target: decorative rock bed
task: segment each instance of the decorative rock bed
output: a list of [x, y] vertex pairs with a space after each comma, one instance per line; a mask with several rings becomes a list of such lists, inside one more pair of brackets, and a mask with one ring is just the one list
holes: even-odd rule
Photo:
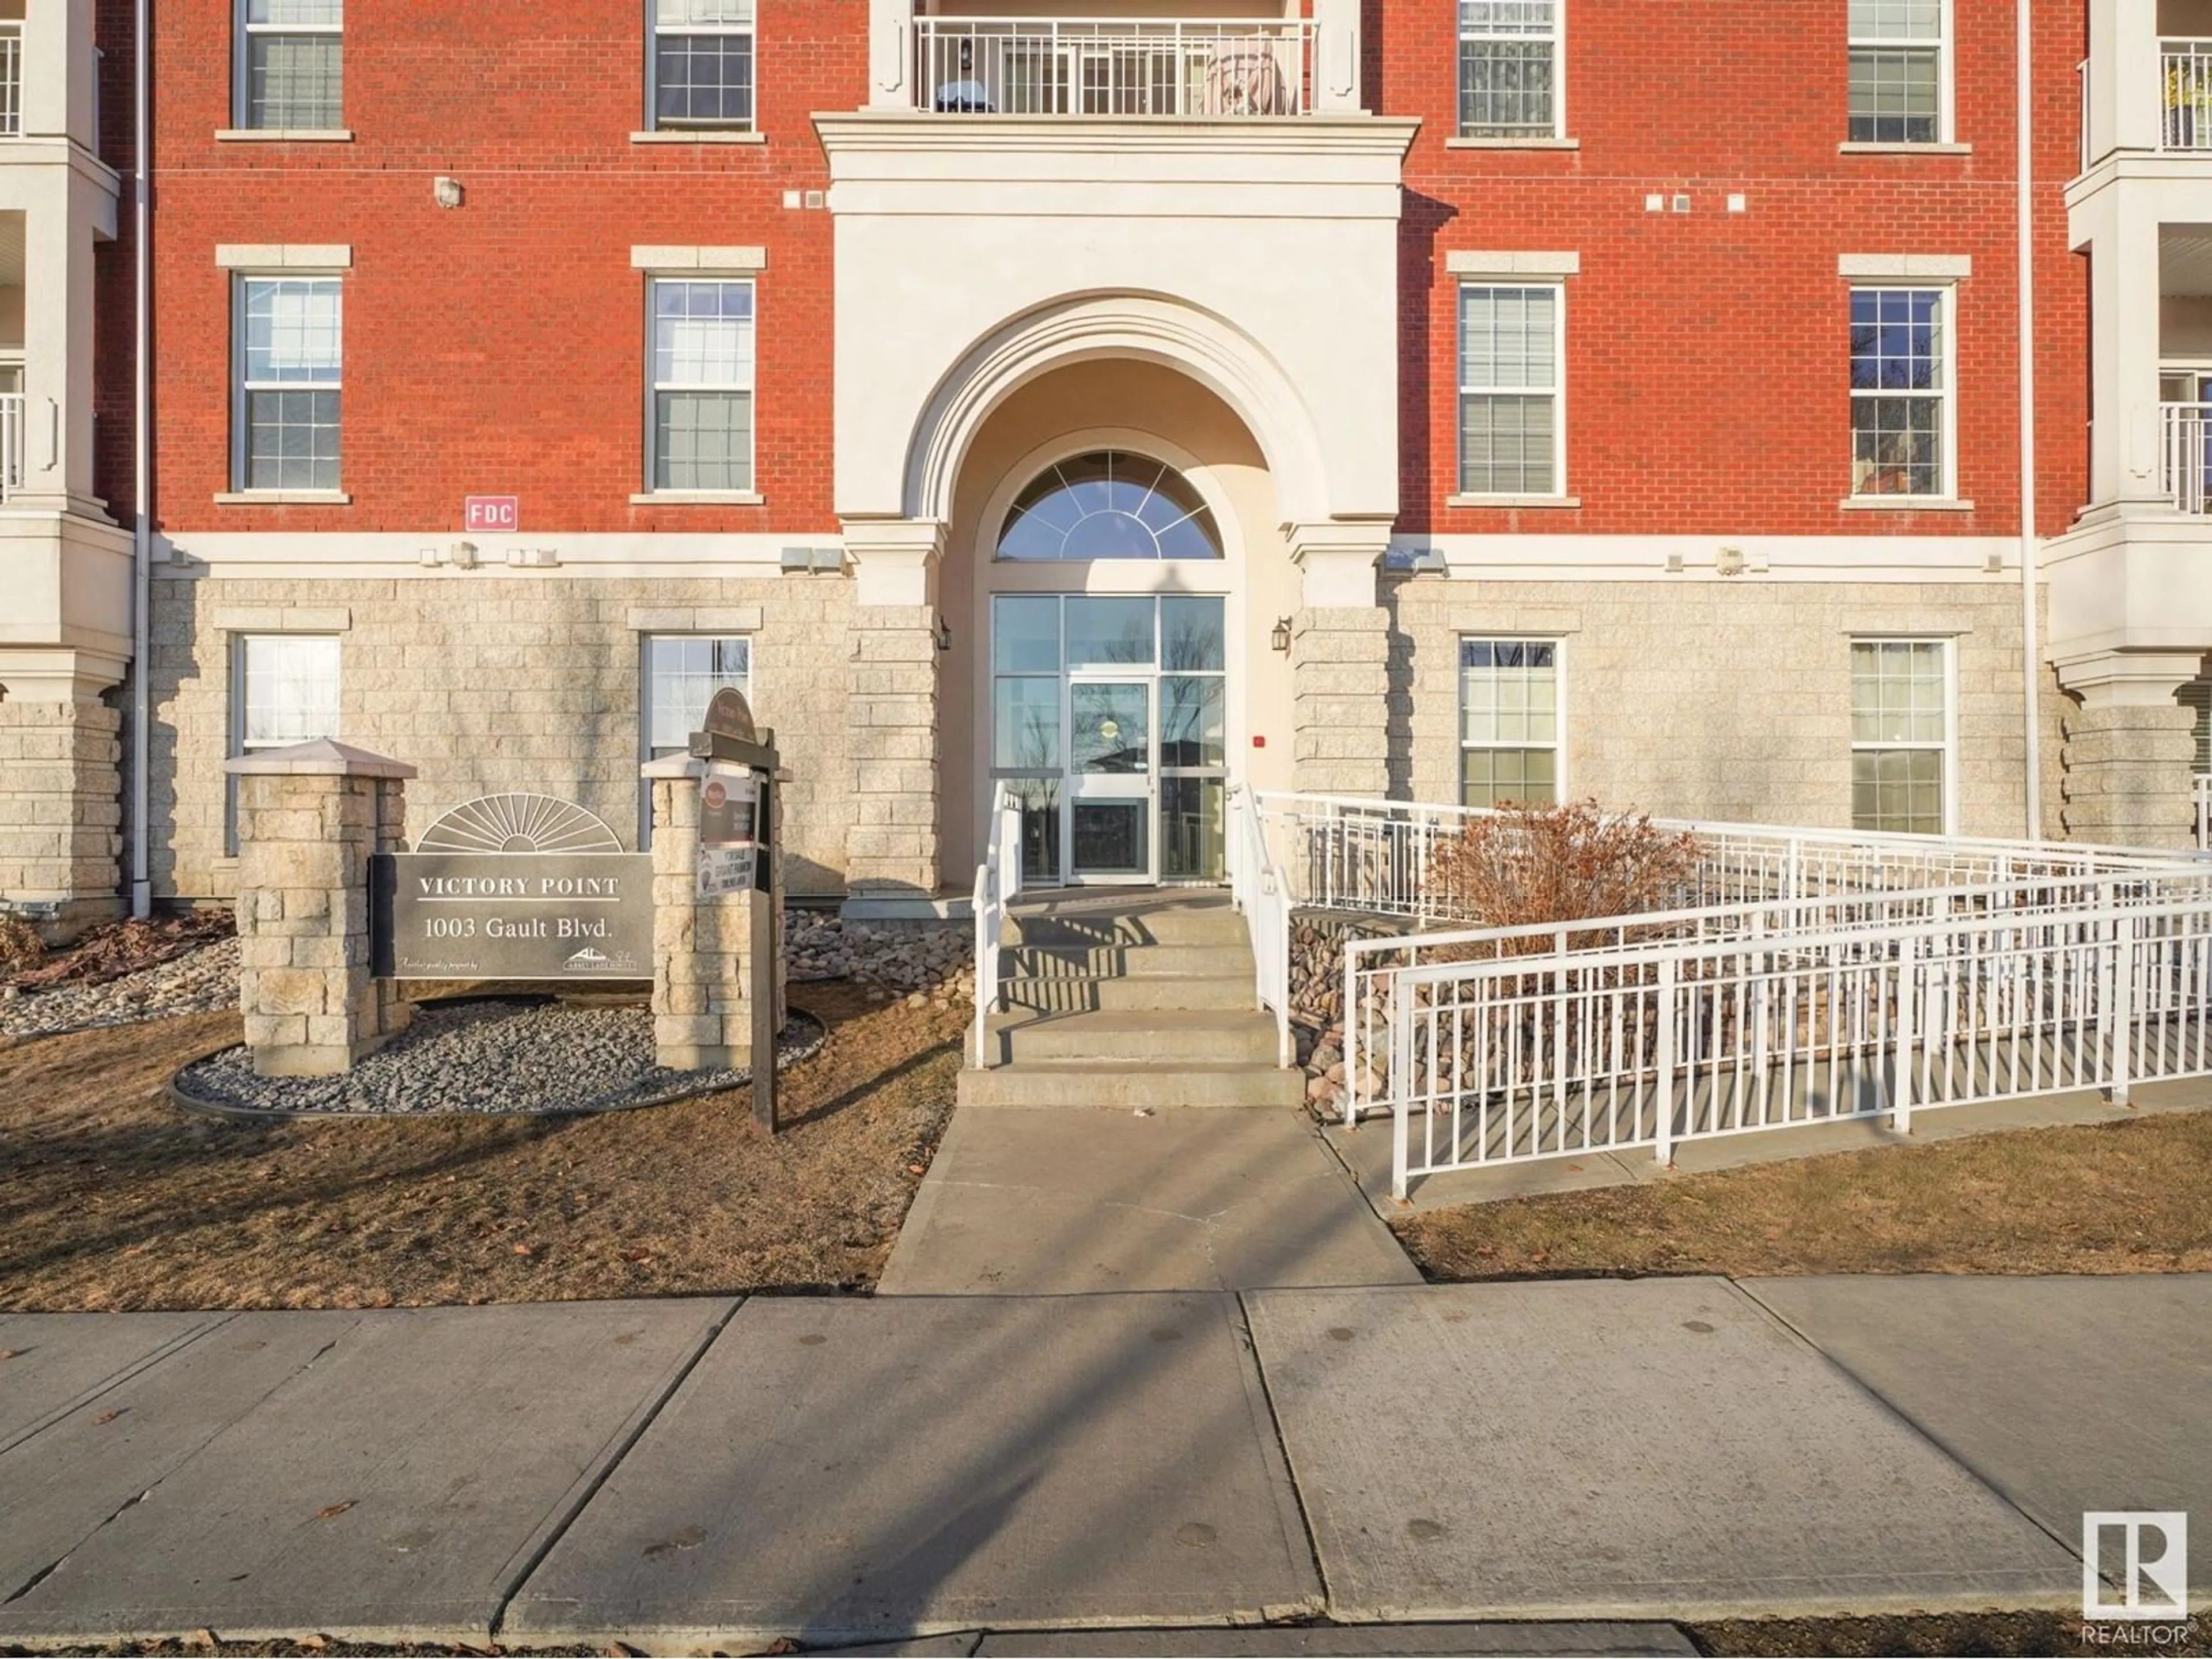
[[[184, 1066], [172, 1084], [173, 1096], [185, 1107], [226, 1115], [542, 1115], [596, 1113], [664, 1103], [745, 1084], [751, 1074], [742, 1068], [678, 1073], [655, 1065], [653, 1016], [645, 1007], [498, 998], [422, 1006], [408, 1030], [339, 1077], [264, 1079], [255, 1075], [250, 1051], [239, 1045]], [[780, 1036], [776, 1061], [780, 1070], [819, 1050], [827, 1033], [821, 1022], [794, 1009]]]
[[1361, 1099], [1372, 1099], [1382, 1091], [1382, 1081], [1368, 1056], [1363, 1055], [1360, 1079], [1348, 1079], [1344, 1060], [1346, 1010], [1343, 983], [1344, 948], [1347, 939], [1383, 937], [1405, 930], [1385, 921], [1304, 915], [1295, 920], [1291, 930], [1289, 980], [1293, 1036], [1298, 1060], [1308, 1079], [1307, 1098], [1310, 1109], [1325, 1121], [1340, 1121], [1347, 1088], [1357, 1086]]
[[234, 1008], [238, 1006], [239, 942], [234, 938], [214, 942], [173, 958], [100, 983], [65, 983], [50, 988], [9, 995], [19, 988], [0, 989], [0, 1036], [19, 1039], [54, 1035], [78, 1030]]

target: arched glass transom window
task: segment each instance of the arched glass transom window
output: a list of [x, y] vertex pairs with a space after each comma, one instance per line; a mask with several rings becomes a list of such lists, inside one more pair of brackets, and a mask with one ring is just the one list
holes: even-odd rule
[[1080, 562], [1109, 560], [1218, 560], [1223, 556], [1218, 532], [1211, 512], [1185, 477], [1157, 460], [1121, 451], [1097, 451], [1057, 463], [1030, 483], [1017, 498], [999, 541], [998, 557], [1023, 562]]

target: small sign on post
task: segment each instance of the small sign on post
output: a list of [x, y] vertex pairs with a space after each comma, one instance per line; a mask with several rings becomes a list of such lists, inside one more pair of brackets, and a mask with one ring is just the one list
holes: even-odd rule
[[750, 769], [730, 762], [710, 760], [706, 763], [701, 795], [701, 817], [697, 866], [697, 895], [704, 899], [750, 891], [754, 888], [757, 837], [756, 825], [761, 790], [758, 778]]
[[772, 795], [780, 763], [772, 732], [757, 730], [746, 697], [732, 688], [716, 691], [702, 718], [702, 729], [691, 734], [690, 754], [706, 763], [702, 785], [697, 876], [700, 898], [746, 893], [749, 904], [753, 1111], [757, 1127], [771, 1136], [776, 1130], [776, 1052], [779, 1024], [777, 913], [781, 896], [775, 880], [775, 817]]

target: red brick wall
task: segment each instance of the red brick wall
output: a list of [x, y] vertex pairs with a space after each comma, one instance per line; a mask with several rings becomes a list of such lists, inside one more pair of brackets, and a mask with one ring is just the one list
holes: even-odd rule
[[[347, 144], [216, 143], [211, 135], [231, 124], [228, 0], [169, 0], [158, 9], [157, 380], [161, 520], [167, 529], [458, 532], [465, 493], [519, 494], [525, 530], [831, 531], [830, 216], [781, 205], [785, 190], [823, 190], [827, 167], [808, 118], [815, 109], [858, 105], [864, 89], [866, 0], [814, 0], [763, 8], [776, 22], [758, 52], [762, 144], [631, 144], [644, 123], [641, 8], [635, 0], [392, 0], [357, 9], [345, 46]], [[229, 488], [229, 281], [213, 259], [218, 243], [349, 243], [355, 264], [346, 288], [343, 477], [349, 507], [216, 507], [211, 497]], [[757, 477], [766, 506], [630, 507], [642, 485], [644, 290], [629, 250], [647, 244], [763, 246], [769, 261], [758, 289]], [[441, 173], [462, 181], [466, 204], [448, 211], [433, 204], [432, 179]]]
[[[808, 115], [866, 102], [866, 0], [768, 0], [757, 62], [764, 145], [632, 145], [643, 120], [641, 8], [633, 0], [389, 0], [358, 10], [346, 44], [348, 145], [216, 144], [230, 118], [229, 0], [167, 0], [157, 9], [157, 499], [167, 529], [458, 531], [465, 493], [519, 493], [526, 530], [832, 531], [830, 215], [781, 206], [783, 191], [823, 188], [827, 170]], [[1686, 0], [1659, 9], [1571, 0], [1567, 52], [1569, 152], [1448, 150], [1456, 109], [1455, 8], [1438, 0], [1367, 0], [1367, 89], [1382, 110], [1424, 121], [1407, 166], [1401, 273], [1402, 527], [1409, 531], [1757, 534], [2017, 533], [2012, 8], [1958, 0], [1957, 131], [1970, 156], [1846, 156], [1842, 0]], [[229, 286], [212, 252], [217, 243], [349, 243], [344, 507], [216, 507], [229, 481]], [[758, 507], [630, 507], [641, 480], [643, 296], [628, 249], [641, 243], [763, 245], [769, 257], [759, 292]], [[1583, 270], [1568, 283], [1568, 484], [1581, 509], [1513, 512], [1446, 508], [1456, 475], [1454, 248], [1578, 249]], [[1959, 291], [1959, 489], [1972, 514], [1838, 512], [1850, 478], [1844, 289], [1835, 261], [1844, 252], [1970, 253], [1976, 274]], [[2063, 530], [2085, 494], [2086, 286], [2065, 242], [2062, 188], [2075, 167], [2079, 0], [2038, 0], [2039, 529]], [[102, 391], [104, 488], [128, 500], [128, 248], [114, 248], [102, 317]], [[101, 0], [112, 157], [127, 161], [129, 4]], [[467, 205], [441, 211], [430, 198], [434, 174], [459, 178]], [[1650, 191], [1692, 195], [1690, 216], [1644, 212]]]
[[[1971, 155], [1839, 155], [1847, 114], [1843, 0], [1684, 0], [1657, 9], [1570, 2], [1566, 41], [1568, 151], [1456, 149], [1455, 9], [1423, 0], [1369, 0], [1367, 86], [1384, 110], [1424, 120], [1407, 163], [1400, 304], [1410, 348], [1401, 368], [1401, 529], [1419, 532], [2017, 535], [2019, 527], [2014, 9], [1957, 0], [1955, 135]], [[1583, 273], [1567, 283], [1567, 488], [1583, 507], [1520, 512], [1447, 507], [1456, 484], [1455, 287], [1444, 258], [1453, 249], [1579, 250]], [[1971, 254], [1974, 275], [1958, 289], [1958, 495], [1977, 503], [1972, 513], [1839, 512], [1850, 483], [1846, 292], [1836, 260], [1841, 252]], [[2069, 525], [2086, 494], [2086, 288], [2067, 244], [2063, 188], [2076, 168], [2077, 65], [2087, 48], [2079, 0], [2036, 0], [2039, 529], [2050, 535]], [[1646, 192], [1691, 195], [1690, 215], [1645, 213]], [[1728, 215], [1727, 195], [1747, 194], [1748, 213]]]

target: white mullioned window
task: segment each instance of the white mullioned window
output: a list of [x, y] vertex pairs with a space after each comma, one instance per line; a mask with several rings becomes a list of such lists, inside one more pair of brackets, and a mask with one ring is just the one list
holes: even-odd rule
[[1955, 469], [1954, 291], [1949, 288], [1853, 287], [1850, 295], [1850, 380], [1852, 445], [1851, 495], [1857, 497], [1893, 495], [1943, 498], [1953, 494]]
[[1553, 640], [1469, 637], [1460, 640], [1460, 671], [1462, 805], [1486, 809], [1511, 803], [1541, 805], [1557, 803], [1563, 782], [1562, 744], [1564, 692], [1560, 642]]
[[1558, 284], [1500, 285], [1467, 283], [1460, 290], [1459, 343], [1460, 494], [1468, 495], [1555, 495], [1563, 494], [1564, 289]]
[[1850, 0], [1848, 15], [1848, 140], [1856, 143], [1936, 143], [1950, 137], [1949, 45], [1950, 0]]
[[248, 491], [334, 491], [339, 489], [343, 364], [343, 283], [338, 277], [240, 276], [235, 282], [234, 488]]
[[343, 127], [343, 0], [240, 0], [238, 15], [237, 123], [242, 128], [261, 130], [327, 131]]
[[751, 279], [655, 279], [650, 282], [652, 389], [649, 422], [648, 488], [666, 492], [748, 493], [754, 486], [755, 286]]
[[1560, 29], [1565, 0], [1459, 0], [1459, 131], [1462, 137], [1502, 139], [1547, 139], [1560, 136]]
[[1856, 830], [1942, 835], [1954, 832], [1955, 773], [1952, 642], [1948, 640], [1868, 638], [1850, 641], [1853, 823]]
[[756, 40], [754, 0], [649, 0], [652, 21], [648, 57], [649, 123], [654, 129], [706, 126], [751, 130], [756, 121]]
[[[648, 761], [687, 752], [690, 733], [702, 728], [708, 705], [717, 690], [732, 687], [751, 699], [751, 640], [744, 635], [665, 635], [645, 636], [641, 642], [641, 750]], [[648, 782], [641, 792], [640, 848], [650, 846], [651, 791]]]
[[[340, 639], [334, 635], [275, 634], [234, 635], [231, 662], [230, 750], [234, 757], [338, 735], [340, 728]], [[236, 779], [232, 777], [226, 803], [225, 850], [234, 857], [237, 852]]]

